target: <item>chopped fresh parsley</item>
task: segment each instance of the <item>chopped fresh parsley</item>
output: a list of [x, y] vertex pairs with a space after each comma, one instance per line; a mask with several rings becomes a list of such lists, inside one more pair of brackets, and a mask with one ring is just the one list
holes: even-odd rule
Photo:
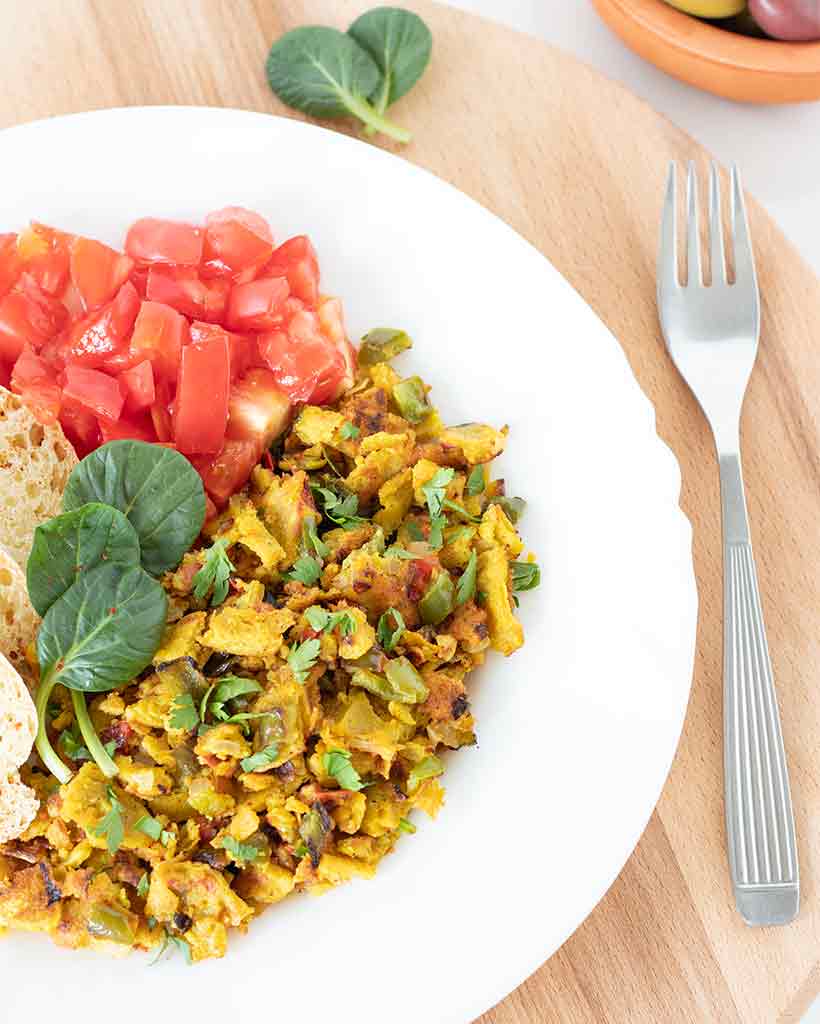
[[269, 766], [274, 762], [278, 756], [279, 747], [277, 743], [272, 743], [261, 750], [241, 760], [240, 765], [243, 772], [250, 773]]
[[318, 535], [317, 525], [312, 516], [305, 518], [302, 530], [302, 555], [310, 555], [312, 553], [321, 560], [327, 557], [330, 553], [330, 549]]
[[195, 729], [199, 723], [200, 718], [191, 693], [183, 693], [175, 698], [171, 708], [169, 719], [169, 728], [191, 731]]
[[134, 828], [155, 841], [160, 841], [164, 847], [171, 842], [174, 837], [172, 832], [164, 830], [160, 822], [156, 819], [148, 815], [144, 815], [135, 823]]
[[297, 859], [301, 859], [309, 853], [307, 846], [301, 841], [293, 850], [293, 854]]
[[476, 590], [477, 570], [477, 555], [475, 551], [472, 551], [464, 571], [461, 576], [458, 582], [456, 592], [456, 606], [460, 606], [473, 598]]
[[301, 555], [296, 561], [292, 569], [287, 575], [288, 579], [296, 580], [302, 583], [306, 586], [311, 586], [317, 582], [321, 576], [322, 566], [320, 561], [316, 558], [310, 555]]
[[97, 825], [91, 830], [93, 835], [105, 838], [109, 854], [113, 855], [119, 848], [123, 840], [125, 829], [123, 817], [123, 807], [110, 784], [107, 788], [107, 794], [110, 804], [110, 809], [100, 820]]
[[317, 632], [326, 632], [330, 633], [338, 629], [340, 636], [350, 636], [356, 631], [356, 621], [350, 613], [344, 610], [332, 612], [318, 606], [310, 606], [305, 613], [308, 622], [313, 630]]
[[325, 774], [333, 777], [342, 789], [355, 792], [360, 791], [368, 784], [363, 783], [359, 774], [351, 763], [351, 754], [345, 750], [335, 749], [324, 753], [323, 758], [323, 766]]
[[220, 605], [228, 595], [230, 573], [236, 570], [226, 552], [227, 542], [224, 538], [216, 541], [206, 553], [204, 564], [194, 577], [194, 584], [193, 593], [196, 598], [201, 599], [207, 595], [208, 591], [212, 588], [211, 606]]
[[304, 684], [311, 669], [317, 661], [321, 646], [320, 639], [312, 638], [292, 647], [287, 659], [289, 665], [297, 682]]
[[[406, 628], [404, 620], [400, 612], [392, 607], [381, 615], [377, 627], [377, 640], [385, 651], [392, 651], [403, 634]], [[392, 618], [394, 626], [390, 625], [390, 618]]]
[[413, 560], [422, 556], [413, 553], [402, 547], [394, 545], [387, 549], [384, 553], [384, 558], [390, 558], [390, 557], [407, 560]]
[[399, 821], [398, 826], [399, 830], [406, 833], [411, 834], [415, 833], [417, 830], [416, 826], [406, 818], [402, 817]]
[[[255, 680], [230, 674], [223, 677], [210, 689], [206, 695], [211, 694], [207, 707], [213, 718], [225, 722], [237, 716], [230, 716], [225, 709], [225, 704], [238, 697], [260, 692], [261, 688], [260, 684]], [[201, 709], [200, 716], [204, 721], [205, 713]]]
[[430, 517], [430, 526], [428, 542], [433, 549], [437, 550], [441, 548], [443, 544], [443, 531], [446, 524], [446, 518], [442, 515]]
[[468, 496], [475, 496], [481, 494], [486, 489], [484, 467], [480, 465], [476, 465], [470, 473], [467, 479], [465, 488]]
[[241, 864], [253, 862], [260, 853], [259, 849], [254, 845], [240, 842], [230, 836], [225, 836], [222, 841], [222, 846], [235, 860]]
[[426, 500], [431, 520], [441, 516], [446, 490], [454, 476], [454, 469], [450, 467], [445, 467], [437, 470], [431, 479], [421, 488]]
[[70, 728], [63, 730], [60, 734], [58, 741], [59, 746], [69, 759], [76, 762], [92, 759], [89, 752], [83, 744], [75, 721]]
[[190, 966], [192, 962], [191, 948], [188, 942], [180, 936], [171, 934], [166, 929], [164, 937], [154, 958], [148, 966], [152, 966], [159, 962], [164, 957], [166, 953], [171, 952], [175, 949], [179, 950], [185, 958], [186, 963]]
[[474, 516], [470, 513], [461, 505], [445, 497], [442, 503], [443, 507], [454, 512], [470, 523], [477, 524], [481, 522], [480, 517]]
[[523, 562], [515, 561], [511, 563], [512, 581], [512, 587], [513, 591], [524, 591], [532, 589], [538, 586], [540, 582], [540, 569], [537, 563], [533, 562]]
[[363, 517], [358, 515], [359, 498], [357, 494], [348, 494], [343, 499], [330, 489], [314, 484], [310, 485], [314, 493], [321, 496], [323, 504], [323, 514], [332, 522], [345, 529], [350, 529], [368, 521]]
[[139, 880], [137, 887], [137, 895], [144, 899], [147, 895], [149, 890], [149, 881], [147, 873], [143, 873]]
[[346, 421], [340, 429], [340, 436], [346, 440], [350, 440], [358, 438], [360, 434], [360, 428], [348, 421]]

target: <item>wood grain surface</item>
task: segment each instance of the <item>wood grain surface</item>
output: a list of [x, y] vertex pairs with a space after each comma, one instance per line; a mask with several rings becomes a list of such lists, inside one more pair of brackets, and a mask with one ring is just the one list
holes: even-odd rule
[[[642, 387], [656, 406], [658, 432], [675, 452], [683, 472], [681, 505], [693, 523], [700, 612], [695, 678], [685, 730], [664, 794], [640, 844], [606, 898], [559, 952], [511, 996], [481, 1019], [483, 1024], [715, 1022], [753, 1024], [797, 1020], [820, 986], [820, 902], [817, 894], [820, 706], [815, 696], [820, 666], [817, 608], [820, 604], [820, 478], [818, 406], [820, 402], [820, 284], [764, 213], [751, 203], [763, 303], [762, 347], [746, 403], [743, 438], [749, 504], [793, 788], [803, 893], [801, 917], [786, 929], [753, 930], [743, 926], [733, 906], [724, 850], [721, 743], [721, 593], [718, 482], [710, 435], [691, 395], [674, 371], [659, 337], [654, 300], [654, 264], [659, 203], [669, 159], [707, 161], [699, 146], [640, 101], [573, 59], [502, 27], [426, 2], [407, 1], [429, 21], [435, 39], [433, 63], [420, 85], [394, 108], [395, 118], [414, 132], [415, 140], [400, 154], [445, 178], [503, 217], [556, 265], [619, 338]], [[370, 4], [351, 0], [2, 0], [0, 126], [91, 108], [144, 104], [220, 105], [287, 114], [266, 87], [262, 65], [269, 44], [284, 30], [308, 21], [345, 25]]]

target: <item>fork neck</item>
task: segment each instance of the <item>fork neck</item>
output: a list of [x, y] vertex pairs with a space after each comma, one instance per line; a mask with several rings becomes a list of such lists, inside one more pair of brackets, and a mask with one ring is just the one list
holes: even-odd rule
[[749, 544], [750, 535], [740, 455], [738, 451], [719, 453], [719, 466], [724, 545]]

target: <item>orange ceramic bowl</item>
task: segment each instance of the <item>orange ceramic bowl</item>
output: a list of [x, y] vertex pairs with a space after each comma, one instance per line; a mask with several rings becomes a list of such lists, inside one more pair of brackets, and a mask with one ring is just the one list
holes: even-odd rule
[[734, 100], [757, 103], [787, 103], [820, 99], [820, 42], [782, 42], [738, 35], [683, 13], [661, 0], [591, 0], [602, 18], [631, 49], [669, 74], [700, 88]]

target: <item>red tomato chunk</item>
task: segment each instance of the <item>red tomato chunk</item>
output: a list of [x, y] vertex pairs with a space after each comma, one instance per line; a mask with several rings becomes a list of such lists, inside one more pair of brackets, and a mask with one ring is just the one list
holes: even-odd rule
[[128, 231], [125, 244], [126, 254], [138, 263], [160, 263], [184, 266], [197, 266], [202, 258], [203, 238], [202, 229], [186, 223], [152, 218], [144, 218], [135, 222]]
[[73, 399], [93, 413], [114, 420], [118, 420], [125, 400], [117, 380], [100, 371], [70, 364], [65, 370], [65, 384], [63, 390], [66, 397]]
[[225, 437], [228, 409], [228, 395], [230, 383], [230, 363], [228, 338], [202, 343], [193, 343], [183, 348], [173, 423], [174, 441], [178, 449], [185, 454], [217, 453], [221, 448]]

